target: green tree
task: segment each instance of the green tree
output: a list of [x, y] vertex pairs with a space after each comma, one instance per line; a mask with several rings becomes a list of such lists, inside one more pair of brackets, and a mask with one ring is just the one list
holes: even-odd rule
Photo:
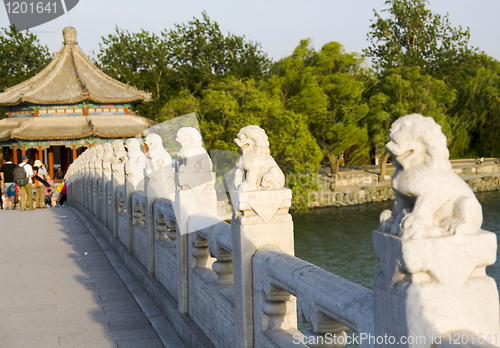
[[[450, 155], [455, 156], [477, 156], [492, 155], [496, 148], [500, 148], [499, 126], [496, 117], [498, 113], [499, 77], [499, 63], [478, 50], [467, 46], [470, 34], [469, 29], [455, 28], [451, 26], [447, 16], [433, 14], [427, 7], [429, 0], [387, 0], [388, 8], [382, 11], [388, 14], [385, 19], [375, 11], [375, 19], [368, 34], [372, 46], [364, 51], [372, 60], [377, 73], [387, 75], [386, 70], [397, 68], [404, 69], [419, 66], [422, 76], [427, 75], [438, 80], [443, 80], [450, 90], [455, 90], [456, 98], [446, 108], [446, 113], [449, 117], [448, 121], [452, 130], [453, 140], [450, 145]], [[378, 92], [371, 91], [372, 96]]]
[[430, 74], [435, 77], [443, 78], [453, 67], [459, 57], [470, 51], [467, 45], [470, 34], [469, 29], [455, 28], [451, 26], [448, 17], [433, 13], [425, 6], [429, 4], [429, 0], [388, 0], [384, 3], [389, 7], [381, 12], [388, 13], [388, 17], [384, 18], [374, 10], [375, 20], [372, 21], [371, 30], [368, 34], [368, 38], [372, 46], [363, 51], [367, 56], [372, 58], [374, 68], [379, 72], [387, 69], [419, 66], [422, 70], [422, 74]]
[[374, 89], [378, 92], [369, 98], [370, 111], [369, 120], [369, 125], [372, 144], [381, 158], [381, 176], [386, 175], [386, 167], [387, 161], [390, 156], [385, 150], [384, 146], [389, 140], [389, 132], [391, 124], [400, 117], [413, 113], [417, 113], [434, 118], [437, 123], [441, 125], [443, 131], [450, 141], [452, 137], [449, 117], [446, 113], [447, 109], [455, 99], [455, 90], [450, 89], [442, 80], [435, 79], [429, 75], [422, 75], [420, 67], [414, 67], [387, 69], [381, 75], [381, 79]]
[[160, 110], [171, 95], [171, 87], [168, 80], [172, 78], [172, 70], [169, 66], [168, 54], [164, 40], [155, 34], [144, 30], [138, 33], [132, 33], [123, 30], [116, 27], [114, 33], [102, 38], [103, 42], [99, 44], [100, 48], [95, 63], [101, 70], [110, 76], [120, 81], [137, 87], [138, 88], [152, 93], [153, 101], [138, 106], [139, 113], [153, 119], [158, 115]]
[[[300, 185], [297, 180], [298, 175], [306, 173], [311, 177], [317, 174], [320, 162], [323, 156], [314, 138], [308, 128], [307, 117], [285, 108], [279, 96], [271, 93], [264, 81], [256, 81], [252, 79], [239, 80], [232, 76], [220, 79], [202, 91], [201, 96], [197, 97], [185, 90], [165, 104], [162, 110], [162, 120], [166, 120], [192, 111], [196, 112], [206, 146], [211, 150], [228, 150], [239, 151], [233, 140], [241, 128], [251, 124], [259, 125], [265, 130], [269, 138], [271, 154], [276, 160], [287, 177], [289, 186], [294, 192], [295, 197], [307, 197], [307, 192], [315, 187], [311, 185]], [[308, 200], [298, 198], [294, 204], [295, 208], [305, 208]], [[312, 179], [307, 182], [312, 183]]]
[[452, 126], [455, 137], [450, 149], [451, 153], [456, 156], [491, 156], [500, 155], [500, 109], [500, 62], [484, 54], [472, 54], [466, 63], [458, 65], [456, 69], [446, 81], [457, 89], [457, 98], [451, 111], [454, 116]]
[[[13, 26], [6, 28], [0, 28], [0, 91], [18, 84], [32, 77], [42, 70], [50, 62], [51, 58], [48, 48], [40, 43], [36, 35], [32, 33], [28, 30], [24, 33], [16, 30]], [[5, 109], [0, 107], [0, 118], [5, 118]]]
[[200, 94], [202, 90], [219, 77], [226, 76], [233, 76], [239, 79], [250, 78], [259, 79], [268, 68], [269, 60], [261, 50], [260, 44], [245, 40], [245, 36], [237, 36], [230, 33], [226, 36], [221, 32], [218, 24], [210, 19], [206, 12], [202, 12], [202, 20], [195, 18], [186, 24], [176, 24], [175, 29], [162, 33], [168, 52], [169, 61], [175, 73], [174, 83], [179, 90], [185, 89], [196, 95]]
[[353, 53], [345, 53], [340, 43], [332, 42], [324, 45], [318, 53], [311, 47], [309, 40], [302, 40], [292, 55], [281, 60], [274, 65], [269, 83], [269, 89], [278, 93], [286, 108], [299, 114], [306, 115], [309, 128], [315, 138], [330, 166], [332, 174], [338, 173], [340, 157], [344, 154], [348, 163], [352, 165], [365, 162], [369, 157], [369, 140], [366, 119], [368, 107], [363, 98], [365, 73], [362, 66], [363, 58]]
[[269, 62], [266, 56], [260, 49], [260, 45], [246, 40], [244, 36], [224, 35], [216, 22], [210, 20], [207, 14], [203, 11], [201, 20], [195, 18], [186, 24], [176, 24], [174, 29], [169, 31], [163, 30], [159, 36], [144, 30], [138, 33], [132, 33], [116, 28], [114, 33], [104, 37], [95, 63], [103, 71], [116, 79], [152, 93], [154, 101], [139, 106], [139, 111], [148, 118], [154, 119], [162, 115], [161, 110], [169, 99], [179, 96], [186, 91], [198, 97], [207, 86], [226, 76], [233, 76], [239, 79], [253, 78], [259, 79], [267, 69]]

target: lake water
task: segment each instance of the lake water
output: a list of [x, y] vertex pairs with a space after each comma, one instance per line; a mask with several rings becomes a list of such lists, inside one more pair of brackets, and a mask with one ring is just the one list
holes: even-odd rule
[[[374, 203], [337, 208], [321, 208], [313, 211], [309, 214], [298, 214], [293, 217], [295, 228], [295, 252], [296, 256], [351, 281], [372, 289], [374, 284], [374, 276], [380, 269], [379, 263], [374, 254], [372, 244], [372, 231], [379, 227], [379, 215], [385, 209], [392, 209], [393, 201]], [[478, 193], [477, 197], [483, 208], [483, 229], [500, 235], [500, 191]], [[499, 256], [497, 251], [497, 264], [487, 267], [487, 273], [495, 279], [498, 287], [500, 283], [500, 265]]]

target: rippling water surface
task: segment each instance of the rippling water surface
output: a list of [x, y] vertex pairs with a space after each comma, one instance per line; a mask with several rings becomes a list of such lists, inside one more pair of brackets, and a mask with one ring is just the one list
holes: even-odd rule
[[[349, 280], [369, 288], [373, 288], [375, 274], [380, 270], [379, 261], [374, 257], [371, 232], [379, 226], [379, 215], [385, 209], [392, 209], [393, 201], [370, 203], [362, 205], [337, 208], [324, 208], [315, 210], [310, 214], [298, 214], [294, 216], [295, 232], [295, 252], [296, 256]], [[482, 228], [500, 235], [500, 191], [478, 193], [477, 196], [483, 208], [483, 214], [484, 220]], [[495, 279], [498, 287], [500, 283], [500, 260], [487, 268], [487, 273]]]

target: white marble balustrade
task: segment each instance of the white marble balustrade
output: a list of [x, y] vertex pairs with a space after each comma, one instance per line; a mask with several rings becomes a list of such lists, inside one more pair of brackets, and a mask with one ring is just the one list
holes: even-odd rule
[[[425, 336], [425, 342], [401, 344], [406, 347], [432, 347], [432, 337], [457, 332], [500, 336], [499, 301], [495, 281], [486, 275], [485, 268], [496, 261], [496, 235], [481, 229], [481, 207], [471, 192], [450, 169], [445, 135], [433, 120], [419, 115], [408, 115], [393, 123], [387, 148], [398, 168], [392, 182], [396, 197], [393, 210], [382, 212], [380, 228], [372, 232], [375, 252], [383, 269], [376, 277], [373, 291], [339, 277], [294, 256], [293, 219], [289, 212], [293, 194], [284, 185], [284, 175], [269, 151], [269, 143], [265, 131], [257, 126], [243, 127], [234, 140], [243, 153], [235, 164], [235, 181], [230, 192], [233, 214], [230, 224], [217, 215], [217, 198], [211, 160], [204, 148], [198, 130], [188, 127], [180, 128], [176, 140], [182, 145], [178, 155], [184, 160], [177, 173], [159, 135], [151, 134], [146, 137], [147, 153], [143, 153], [136, 137], [126, 141], [127, 152], [121, 140], [91, 147], [76, 159], [67, 172], [68, 202], [91, 219], [159, 307], [187, 346], [214, 347], [342, 347], [346, 341], [346, 330], [351, 329], [373, 339], [360, 342], [362, 347], [391, 347], [375, 339], [386, 335], [399, 339], [405, 336]], [[304, 335], [297, 328], [297, 317], [313, 328]]]

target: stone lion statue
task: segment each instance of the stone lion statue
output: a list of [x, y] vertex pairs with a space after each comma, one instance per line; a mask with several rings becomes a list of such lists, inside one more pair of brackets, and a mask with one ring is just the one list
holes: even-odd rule
[[88, 150], [89, 156], [88, 161], [89, 163], [88, 168], [90, 169], [94, 169], [95, 167], [95, 163], [97, 159], [96, 154], [96, 148], [97, 147], [93, 146]]
[[126, 176], [138, 180], [142, 180], [144, 175], [143, 172], [147, 164], [147, 156], [141, 151], [140, 144], [138, 140], [134, 138], [130, 138], [126, 141], [126, 145], [128, 152], [128, 160], [125, 168]]
[[104, 153], [103, 145], [101, 144], [97, 144], [95, 147], [95, 155], [96, 159], [95, 164], [95, 169], [101, 169], [102, 165], [102, 161]]
[[103, 157], [103, 162], [107, 163], [111, 163], [111, 162], [113, 158], [113, 148], [111, 144], [112, 143], [104, 143], [103, 146], [103, 152], [104, 150]]
[[203, 146], [201, 135], [198, 130], [192, 127], [184, 127], [179, 129], [177, 133], [176, 141], [181, 144], [181, 148], [177, 154], [180, 157], [186, 159], [185, 164], [181, 165], [179, 169], [179, 173], [187, 172], [192, 173], [207, 172], [211, 172], [213, 167], [212, 162], [207, 152]]
[[260, 189], [278, 189], [284, 187], [285, 181], [284, 175], [274, 159], [270, 154], [268, 138], [264, 130], [252, 124], [241, 129], [237, 135], [237, 137], [234, 141], [241, 150], [242, 154], [237, 161], [235, 175], [235, 185], [238, 191], [248, 191]]
[[445, 136], [441, 131], [441, 127], [430, 117], [424, 117], [418, 114], [413, 114], [402, 117], [393, 123], [390, 130], [390, 140], [386, 147], [394, 162], [396, 170], [392, 180], [392, 187], [395, 192], [395, 204], [392, 210], [385, 210], [381, 215], [380, 219], [381, 223], [380, 230], [406, 238], [422, 238], [437, 237], [455, 234], [471, 234], [478, 233], [482, 224], [482, 209], [473, 192], [461, 178], [452, 172]]
[[146, 155], [150, 160], [150, 164], [153, 170], [156, 170], [166, 166], [171, 166], [172, 162], [171, 157], [168, 152], [164, 149], [161, 137], [157, 134], [153, 133], [148, 135], [145, 140], [145, 144], [147, 145], [148, 149]]
[[121, 139], [117, 139], [112, 142], [113, 154], [113, 158], [112, 163], [125, 163], [128, 158], [127, 153], [124, 147], [123, 141]]

